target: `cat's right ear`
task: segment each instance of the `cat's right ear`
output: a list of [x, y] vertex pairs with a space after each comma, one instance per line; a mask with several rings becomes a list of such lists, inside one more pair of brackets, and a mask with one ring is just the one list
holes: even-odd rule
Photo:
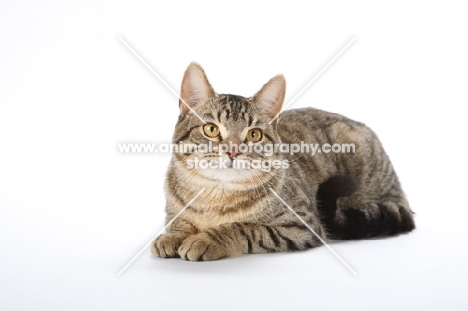
[[216, 95], [206, 76], [202, 67], [198, 63], [192, 62], [185, 71], [181, 87], [181, 93], [179, 102], [179, 106], [182, 112], [186, 114], [190, 112], [190, 108], [192, 108], [203, 102], [204, 102], [210, 98], [215, 97]]
[[283, 75], [277, 75], [268, 81], [252, 98], [254, 103], [267, 115], [277, 121], [276, 117], [280, 112], [284, 101], [286, 88], [286, 83], [285, 79]]

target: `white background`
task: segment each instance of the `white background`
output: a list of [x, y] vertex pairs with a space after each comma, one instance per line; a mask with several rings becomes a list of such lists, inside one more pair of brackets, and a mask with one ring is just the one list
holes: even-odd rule
[[[271, 3], [145, 2], [50, 2], [2, 1], [0, 5], [0, 309], [5, 310], [246, 310], [294, 308], [300, 310], [354, 309], [359, 310], [467, 310], [468, 298], [466, 294], [468, 271], [466, 180], [466, 117], [468, 70], [467, 7], [460, 2], [396, 1], [383, 5], [374, 1], [305, 3], [292, 1]], [[359, 273], [354, 277], [325, 247], [301, 253], [242, 256], [215, 262], [196, 263], [152, 258], [147, 250], [118, 278], [117, 273], [164, 225], [164, 197], [162, 188], [169, 155], [125, 155], [117, 153], [118, 142], [169, 142], [178, 115], [177, 98], [117, 39], [121, 36], [177, 91], [188, 62], [197, 61], [203, 66], [217, 92], [252, 96], [273, 74], [284, 73], [288, 83], [287, 99], [291, 99], [354, 35], [356, 40], [301, 96], [290, 108], [309, 106], [340, 113], [365, 123], [376, 131], [393, 161], [416, 216], [417, 231], [394, 238], [329, 244]]]

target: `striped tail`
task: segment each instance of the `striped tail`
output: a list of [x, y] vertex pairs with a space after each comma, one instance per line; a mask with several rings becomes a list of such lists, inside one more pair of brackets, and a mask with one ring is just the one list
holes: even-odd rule
[[411, 212], [406, 204], [406, 199], [402, 198], [383, 199], [378, 202], [365, 203], [361, 206], [353, 208], [339, 208], [336, 200], [340, 197], [346, 197], [351, 195], [357, 190], [358, 185], [355, 179], [347, 176], [335, 176], [330, 178], [319, 186], [317, 194], [318, 207], [321, 219], [327, 229], [330, 238], [335, 239], [348, 240], [384, 236], [389, 236], [413, 230], [415, 227]]

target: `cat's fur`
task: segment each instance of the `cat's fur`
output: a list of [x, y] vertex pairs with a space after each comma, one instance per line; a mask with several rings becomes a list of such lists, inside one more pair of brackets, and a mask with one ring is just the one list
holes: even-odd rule
[[[269, 159], [288, 159], [290, 168], [281, 168], [266, 172], [260, 169], [238, 170], [231, 168], [218, 170], [214, 169], [187, 169], [186, 160], [196, 157], [208, 159], [218, 157], [218, 153], [174, 153], [168, 170], [165, 189], [167, 198], [166, 212], [168, 222], [203, 188], [207, 188], [168, 228], [166, 233], [158, 237], [153, 244], [151, 253], [162, 258], [177, 257], [192, 261], [211, 260], [242, 254], [305, 250], [323, 244], [278, 199], [268, 188], [271, 188], [324, 239], [354, 239], [395, 235], [415, 228], [411, 211], [391, 163], [376, 135], [365, 125], [340, 115], [311, 108], [304, 108], [285, 111], [270, 126], [268, 122], [281, 110], [285, 92], [285, 81], [283, 75], [275, 76], [251, 99], [233, 95], [217, 95], [208, 81], [202, 68], [193, 62], [186, 70], [182, 84], [181, 97], [193, 110], [207, 122], [214, 123], [221, 128], [221, 137], [216, 140], [207, 138], [203, 133], [203, 124], [183, 102], [179, 103], [181, 113], [175, 129], [172, 143], [189, 142], [197, 144], [206, 143], [210, 140], [215, 144], [232, 142], [241, 143], [245, 138], [245, 128], [261, 128], [264, 134], [261, 143], [346, 143], [355, 144], [355, 153], [317, 153], [313, 156], [305, 153], [292, 155], [281, 153], [273, 154]], [[236, 159], [266, 159], [264, 154], [247, 153], [238, 155]], [[223, 154], [224, 159], [230, 159], [227, 154]]]

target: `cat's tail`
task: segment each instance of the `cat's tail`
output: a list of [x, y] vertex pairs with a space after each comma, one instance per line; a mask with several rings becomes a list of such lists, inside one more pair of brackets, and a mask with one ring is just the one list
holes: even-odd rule
[[346, 176], [333, 176], [320, 185], [317, 194], [317, 199], [318, 207], [321, 219], [327, 230], [330, 238], [346, 240], [383, 236], [388, 236], [410, 231], [415, 228], [414, 221], [407, 205], [406, 199], [402, 196], [401, 198], [389, 200], [383, 199], [378, 202], [366, 203], [361, 206], [350, 208], [339, 208], [337, 200], [340, 197], [345, 197], [350, 196], [358, 189], [358, 183], [354, 178]]

